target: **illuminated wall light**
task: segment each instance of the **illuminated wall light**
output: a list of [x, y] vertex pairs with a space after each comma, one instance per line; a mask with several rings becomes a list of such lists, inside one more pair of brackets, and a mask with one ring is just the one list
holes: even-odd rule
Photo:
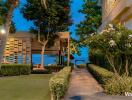
[[6, 33], [5, 29], [1, 29], [0, 32], [2, 34], [6, 34]]

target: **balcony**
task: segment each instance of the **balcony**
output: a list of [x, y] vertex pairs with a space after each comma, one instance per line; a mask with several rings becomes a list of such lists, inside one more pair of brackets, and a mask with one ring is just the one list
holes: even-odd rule
[[[117, 20], [119, 21], [117, 22], [125, 20], [123, 16], [125, 16], [125, 18], [128, 16], [132, 14], [132, 11], [130, 10], [132, 7], [132, 1], [130, 0], [119, 0], [115, 1], [115, 2], [112, 9], [111, 9], [109, 13], [108, 12], [106, 16], [105, 14], [105, 17], [102, 22], [102, 24], [99, 29], [100, 32], [106, 25], [107, 24], [112, 21], [116, 21], [114, 20], [118, 21]], [[127, 16], [126, 15], [127, 12]]]

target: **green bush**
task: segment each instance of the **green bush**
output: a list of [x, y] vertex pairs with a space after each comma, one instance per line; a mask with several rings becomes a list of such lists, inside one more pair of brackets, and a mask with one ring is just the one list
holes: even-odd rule
[[104, 88], [106, 92], [107, 93], [113, 95], [124, 95], [126, 91], [127, 92], [132, 93], [132, 78], [124, 76], [119, 78], [114, 77], [112, 78], [108, 81], [107, 81], [105, 86], [104, 87]]
[[23, 75], [27, 75], [31, 73], [31, 66], [29, 65], [17, 65], [11, 64], [13, 65], [3, 65], [1, 66], [0, 75], [3, 76], [10, 76]]
[[131, 78], [132, 76], [132, 64], [129, 68], [129, 72]]
[[55, 75], [50, 79], [49, 84], [50, 90], [52, 95], [55, 100], [60, 100], [60, 98], [64, 96], [66, 92], [68, 87], [69, 79], [71, 71], [71, 67], [66, 67], [64, 68]]
[[61, 65], [50, 65], [45, 67], [50, 73], [53, 72], [58, 72], [62, 69], [65, 68]]
[[81, 64], [77, 65], [77, 68], [85, 68], [86, 66], [86, 64]]
[[114, 76], [115, 75], [111, 72], [101, 67], [91, 64], [89, 64], [88, 67], [88, 69], [99, 82], [103, 84], [104, 82], [105, 84], [105, 80], [106, 81]]
[[106, 93], [113, 95], [124, 95], [125, 93], [126, 92], [130, 92], [131, 94], [132, 90], [132, 78], [130, 77], [123, 76], [119, 76], [113, 75], [115, 74], [101, 67], [91, 64], [89, 64], [88, 67], [88, 69], [100, 83], [102, 83], [103, 86]]

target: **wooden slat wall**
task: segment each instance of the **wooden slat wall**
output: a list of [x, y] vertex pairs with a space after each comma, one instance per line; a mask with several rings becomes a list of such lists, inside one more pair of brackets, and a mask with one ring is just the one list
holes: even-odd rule
[[[41, 49], [42, 45], [38, 43], [34, 36], [30, 33], [26, 32], [18, 32], [14, 34], [10, 34], [8, 38], [4, 55], [5, 60], [4, 61], [8, 63], [12, 63], [25, 64], [31, 64], [31, 53], [39, 53], [39, 54], [41, 53]], [[50, 48], [46, 48], [46, 50], [49, 50], [44, 53], [46, 54], [57, 54], [60, 49], [61, 49], [60, 44], [60, 42], [61, 38], [66, 39], [70, 38], [69, 32], [61, 32], [59, 33], [59, 37], [60, 38], [56, 39], [54, 46], [53, 46]]]
[[31, 62], [31, 39], [29, 38], [17, 38], [9, 37], [7, 42], [5, 51], [4, 56], [5, 61], [9, 63], [13, 63], [26, 64], [30, 64]]

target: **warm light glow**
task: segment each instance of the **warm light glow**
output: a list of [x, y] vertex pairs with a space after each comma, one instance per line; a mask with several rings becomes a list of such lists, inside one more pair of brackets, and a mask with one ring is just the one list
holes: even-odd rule
[[5, 34], [6, 33], [5, 29], [1, 29], [0, 32], [1, 34]]

